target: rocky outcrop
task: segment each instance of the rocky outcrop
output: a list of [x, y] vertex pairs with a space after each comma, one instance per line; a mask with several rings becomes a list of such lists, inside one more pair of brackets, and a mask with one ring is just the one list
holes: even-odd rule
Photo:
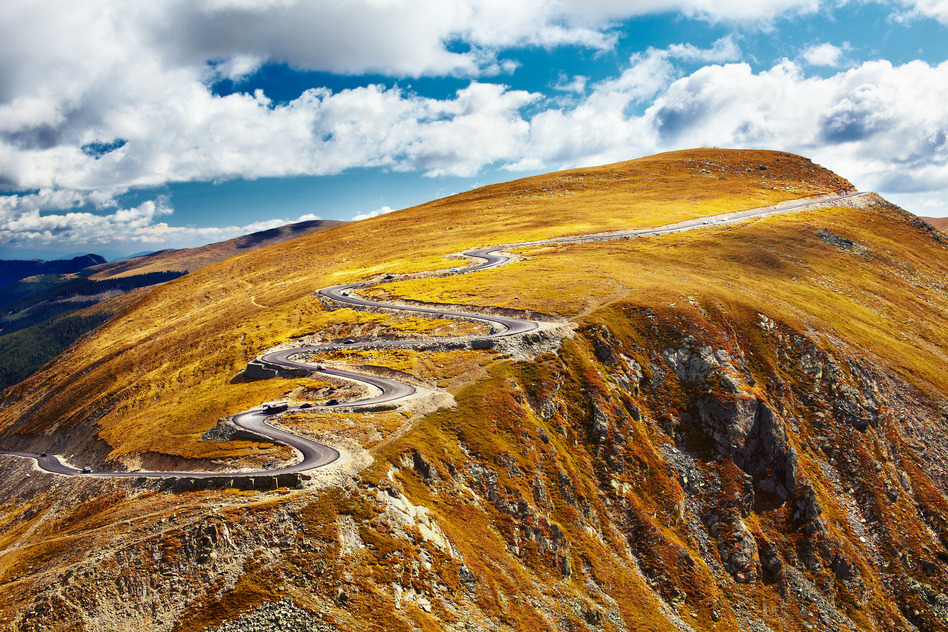
[[213, 632], [271, 632], [277, 630], [281, 630], [289, 632], [340, 632], [339, 628], [325, 623], [311, 613], [297, 606], [292, 600], [285, 599], [275, 602], [269, 602], [262, 605], [252, 612], [230, 621], [214, 629]]

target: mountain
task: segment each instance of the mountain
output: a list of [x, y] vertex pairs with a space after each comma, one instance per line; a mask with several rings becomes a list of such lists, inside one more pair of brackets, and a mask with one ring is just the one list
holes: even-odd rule
[[[353, 339], [310, 361], [408, 380], [419, 391], [398, 407], [309, 409], [279, 414], [278, 425], [336, 448], [342, 457], [307, 479], [179, 479], [64, 477], [38, 472], [30, 460], [0, 456], [0, 619], [17, 630], [585, 630], [948, 630], [948, 287], [948, 238], [875, 194], [853, 196], [850, 182], [799, 156], [767, 151], [699, 149], [556, 173], [495, 185], [224, 259], [153, 289], [0, 399], [0, 446], [52, 453], [95, 470], [229, 470], [266, 468], [294, 460], [291, 450], [234, 430], [222, 419], [271, 400], [314, 401], [358, 396], [358, 390], [322, 373], [279, 372], [254, 359], [273, 347]], [[365, 281], [355, 294], [402, 305], [449, 304], [542, 323], [539, 329], [480, 343], [429, 342], [428, 348], [365, 347], [359, 341], [478, 333], [470, 322], [380, 310], [343, 308], [315, 290]], [[504, 243], [514, 259], [465, 275], [458, 252]], [[784, 212], [741, 217], [735, 212], [774, 205]]]
[[68, 260], [45, 261], [41, 260], [0, 260], [0, 288], [5, 287], [21, 279], [37, 275], [67, 274], [74, 273], [94, 265], [105, 263], [105, 258], [95, 254], [88, 254]]
[[103, 263], [94, 267], [92, 278], [101, 279], [149, 272], [170, 271], [191, 271], [222, 260], [240, 253], [250, 251], [344, 224], [345, 222], [333, 220], [311, 220], [287, 225], [238, 237], [233, 239], [204, 246], [186, 249], [170, 249], [109, 263]]
[[0, 289], [0, 390], [22, 381], [70, 346], [81, 336], [97, 327], [114, 315], [126, 304], [125, 294], [162, 283], [241, 252], [247, 252], [339, 225], [345, 222], [320, 220], [296, 223], [239, 237], [227, 241], [189, 249], [168, 250], [110, 263], [97, 255], [88, 255], [68, 261], [4, 262], [11, 265], [8, 270], [31, 274]]

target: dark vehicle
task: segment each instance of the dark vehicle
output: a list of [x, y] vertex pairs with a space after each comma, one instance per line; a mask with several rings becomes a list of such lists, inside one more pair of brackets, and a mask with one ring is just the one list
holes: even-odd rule
[[273, 414], [286, 411], [289, 405], [285, 402], [265, 403], [262, 407], [264, 414]]
[[325, 406], [334, 406], [339, 404], [339, 401], [336, 399], [329, 399], [325, 404]]
[[316, 370], [321, 371], [325, 370], [325, 367], [322, 365], [316, 365]]
[[385, 275], [384, 280], [390, 280], [394, 278], [394, 276], [390, 274], [386, 274], [388, 275]]
[[92, 472], [91, 467], [87, 466], [85, 468], [84, 466], [80, 472], [81, 473], [90, 473]]
[[349, 345], [354, 344], [356, 341], [353, 339], [349, 338], [342, 340], [342, 344]]
[[314, 405], [313, 404], [309, 402], [304, 402], [306, 403], [302, 403], [299, 407], [301, 409], [307, 409], [312, 407]]
[[49, 455], [45, 452], [44, 452], [39, 456], [43, 457], [47, 457]]

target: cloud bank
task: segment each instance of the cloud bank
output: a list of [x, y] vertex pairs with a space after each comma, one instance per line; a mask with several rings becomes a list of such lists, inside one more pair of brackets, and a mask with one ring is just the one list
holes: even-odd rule
[[[505, 78], [517, 60], [504, 56], [517, 47], [577, 46], [596, 52], [614, 47], [617, 22], [631, 17], [672, 11], [705, 21], [762, 27], [781, 16], [815, 13], [828, 5], [817, 0], [783, 0], [755, 4], [740, 0], [611, 1], [377, 0], [218, 0], [129, 3], [110, 0], [32, 0], [0, 3], [0, 192], [0, 243], [39, 243], [67, 239], [90, 244], [119, 235], [132, 242], [159, 243], [177, 231], [166, 223], [173, 210], [160, 198], [123, 210], [115, 198], [130, 189], [176, 182], [335, 174], [358, 168], [415, 171], [431, 176], [473, 176], [488, 168], [534, 170], [616, 161], [664, 150], [704, 145], [774, 148], [801, 153], [856, 180], [859, 187], [889, 192], [947, 194], [948, 188], [948, 64], [868, 62], [825, 76], [807, 75], [807, 67], [836, 68], [845, 62], [847, 44], [822, 43], [799, 51], [800, 62], [784, 60], [756, 73], [743, 59], [738, 40], [726, 36], [707, 49], [684, 43], [634, 54], [616, 77], [593, 83], [585, 76], [563, 76], [554, 88], [559, 97], [511, 88]], [[263, 91], [217, 95], [212, 88], [218, 80], [244, 78], [266, 63], [284, 63], [296, 69], [345, 74], [376, 73], [392, 77], [461, 77], [466, 85], [448, 98], [429, 98], [396, 86], [373, 85], [337, 91], [313, 87], [289, 102], [274, 102]], [[948, 24], [946, 0], [900, 0], [891, 6], [897, 19], [932, 18]], [[682, 64], [705, 64], [686, 74]]]

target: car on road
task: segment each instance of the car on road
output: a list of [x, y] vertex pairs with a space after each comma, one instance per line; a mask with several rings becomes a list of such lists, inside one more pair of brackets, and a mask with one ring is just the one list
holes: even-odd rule
[[330, 399], [323, 405], [328, 406], [334, 406], [339, 404], [339, 401], [336, 399]]
[[85, 474], [87, 473], [91, 473], [92, 471], [91, 467], [88, 466], [84, 466], [80, 472]]
[[273, 414], [286, 411], [289, 405], [285, 402], [271, 402], [263, 405], [262, 407], [264, 414]]
[[316, 370], [321, 371], [325, 370], [325, 368], [323, 365], [319, 364], [315, 366]]
[[301, 409], [305, 409], [312, 408], [313, 404], [310, 402], [305, 402], [301, 404], [300, 404], [299, 408]]
[[356, 341], [353, 339], [349, 338], [342, 340], [342, 344], [346, 345], [350, 345], [355, 343]]
[[349, 296], [350, 293], [349, 290], [342, 290], [340, 293], [341, 296]]
[[42, 452], [40, 455], [40, 457], [46, 457], [49, 455], [45, 452]]

